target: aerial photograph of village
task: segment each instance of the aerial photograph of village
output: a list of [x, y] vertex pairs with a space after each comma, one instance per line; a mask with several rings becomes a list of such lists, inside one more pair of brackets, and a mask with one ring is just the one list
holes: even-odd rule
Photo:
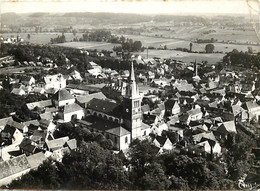
[[89, 0], [72, 1], [68, 0], [2, 0], [0, 4], [0, 180], [0, 189], [108, 190], [260, 190], [260, 2], [256, 0]]

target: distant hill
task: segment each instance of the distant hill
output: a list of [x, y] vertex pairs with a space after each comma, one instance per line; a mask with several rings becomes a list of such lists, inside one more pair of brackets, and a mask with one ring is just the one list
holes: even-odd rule
[[23, 14], [9, 13], [5, 13], [1, 14], [1, 19], [2, 25], [13, 26], [19, 26], [17, 27], [24, 26], [50, 26], [54, 25], [63, 26], [68, 26], [83, 25], [87, 23], [95, 25], [96, 24], [110, 24], [108, 23], [115, 24], [119, 23], [122, 24], [131, 24], [150, 21], [152, 18], [151, 16], [134, 14], [112, 13], [92, 13], [88, 12], [84, 13], [50, 13], [41, 12], [37, 13]]

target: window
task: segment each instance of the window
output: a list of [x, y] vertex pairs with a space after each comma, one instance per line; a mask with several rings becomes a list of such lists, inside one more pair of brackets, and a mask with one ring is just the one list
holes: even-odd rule
[[139, 101], [134, 101], [134, 107], [139, 107]]
[[146, 131], [144, 131], [143, 135], [146, 136]]
[[115, 144], [117, 144], [117, 137], [115, 137]]
[[125, 143], [128, 143], [128, 137], [126, 135], [125, 139]]

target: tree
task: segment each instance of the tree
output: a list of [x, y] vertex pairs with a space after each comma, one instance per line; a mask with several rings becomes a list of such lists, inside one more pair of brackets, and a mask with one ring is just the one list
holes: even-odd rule
[[192, 52], [193, 43], [191, 41], [190, 46], [190, 52]]
[[151, 163], [153, 164], [149, 165], [146, 171], [144, 176], [140, 179], [140, 189], [163, 190], [168, 189], [171, 183], [171, 182], [167, 176], [166, 176], [162, 166], [158, 163]]
[[213, 52], [215, 48], [216, 47], [212, 44], [207, 44], [205, 47], [206, 54], [207, 53], [213, 53]]
[[141, 41], [134, 41], [133, 46], [133, 51], [140, 51], [142, 47], [142, 45]]

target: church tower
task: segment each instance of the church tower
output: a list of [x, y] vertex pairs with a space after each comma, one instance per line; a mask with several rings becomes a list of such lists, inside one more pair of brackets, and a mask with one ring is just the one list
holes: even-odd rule
[[131, 63], [131, 68], [127, 86], [126, 85], [126, 90], [125, 95], [123, 99], [123, 122], [126, 126], [126, 127], [131, 133], [132, 140], [141, 137], [141, 128], [142, 120], [141, 103], [142, 99], [139, 93], [139, 90], [135, 80], [134, 70], [133, 63]]

